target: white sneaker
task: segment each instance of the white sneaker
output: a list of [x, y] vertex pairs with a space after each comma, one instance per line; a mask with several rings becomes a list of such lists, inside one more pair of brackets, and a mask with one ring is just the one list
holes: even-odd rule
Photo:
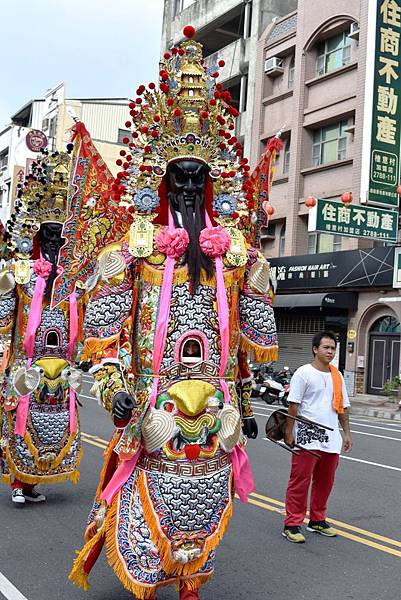
[[39, 502], [44, 502], [46, 501], [46, 497], [42, 494], [33, 489], [34, 490], [28, 491], [23, 491], [23, 493], [24, 499], [29, 501], [38, 503]]
[[14, 488], [12, 492], [12, 502], [19, 504], [24, 504], [25, 502], [25, 498], [23, 492], [24, 491], [20, 488]]

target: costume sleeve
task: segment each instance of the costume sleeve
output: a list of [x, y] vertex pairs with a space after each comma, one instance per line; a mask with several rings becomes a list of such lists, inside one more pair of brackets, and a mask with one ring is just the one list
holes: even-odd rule
[[249, 367], [246, 353], [240, 350], [238, 354], [238, 380], [237, 384], [240, 389], [241, 414], [243, 418], [253, 417], [253, 408], [251, 403], [252, 379], [252, 374]]
[[14, 324], [16, 304], [16, 287], [14, 277], [8, 270], [0, 271], [0, 333], [2, 337], [11, 333]]
[[251, 247], [248, 251], [248, 260], [245, 271], [244, 283], [240, 298], [240, 308], [241, 350], [253, 354], [255, 362], [266, 362], [278, 359], [278, 346], [276, 326], [272, 305], [273, 292], [269, 264], [263, 255]]
[[17, 291], [14, 277], [11, 271], [7, 269], [0, 272], [0, 337], [3, 344], [3, 353], [0, 359], [0, 405], [7, 406], [7, 410], [11, 410], [17, 407], [17, 397], [13, 388], [10, 383], [9, 370], [9, 358], [12, 350], [11, 345], [16, 317], [17, 297]]
[[131, 346], [133, 294], [132, 289], [132, 276], [130, 267], [126, 265], [117, 252], [111, 252], [102, 257], [98, 269], [98, 279], [95, 286], [90, 292], [84, 320], [84, 331], [85, 341], [82, 356], [82, 362], [90, 361], [93, 365], [90, 371], [93, 375], [96, 383], [93, 389], [104, 408], [111, 413], [114, 394], [118, 392], [125, 391], [130, 394], [131, 387], [128, 375], [128, 369], [131, 365], [132, 353]]

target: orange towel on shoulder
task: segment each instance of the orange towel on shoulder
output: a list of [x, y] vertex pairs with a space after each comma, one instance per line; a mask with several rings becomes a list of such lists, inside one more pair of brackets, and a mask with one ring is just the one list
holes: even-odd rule
[[344, 412], [343, 400], [342, 387], [342, 380], [341, 375], [338, 369], [334, 366], [330, 364], [329, 366], [331, 373], [333, 384], [333, 407], [335, 411], [339, 414], [343, 414]]

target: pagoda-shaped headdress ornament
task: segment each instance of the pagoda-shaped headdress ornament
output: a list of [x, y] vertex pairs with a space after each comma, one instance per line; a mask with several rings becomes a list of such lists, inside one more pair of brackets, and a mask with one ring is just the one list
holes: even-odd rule
[[47, 222], [64, 223], [67, 213], [67, 194], [69, 178], [70, 155], [66, 152], [57, 152], [49, 153], [45, 150], [32, 165], [30, 173], [26, 177], [24, 184], [18, 184], [17, 195], [12, 214], [7, 224], [8, 248], [20, 258], [29, 258], [33, 246], [32, 241], [39, 230], [41, 224]]
[[216, 84], [219, 67], [224, 66], [224, 60], [211, 67], [206, 66], [202, 57], [202, 45], [192, 39], [195, 33], [194, 27], [188, 26], [183, 29], [186, 40], [166, 53], [161, 64], [159, 90], [153, 82], [146, 88], [142, 85], [137, 90], [137, 97], [129, 104], [131, 120], [126, 123], [131, 135], [123, 140], [129, 149], [120, 151], [121, 157], [116, 163], [123, 169], [118, 173], [113, 189], [113, 199], [121, 198], [123, 205], [142, 215], [156, 214], [160, 201], [159, 189], [169, 163], [181, 159], [197, 160], [209, 166], [209, 174], [213, 182], [213, 217], [236, 221], [242, 215], [249, 217], [249, 210], [252, 206], [245, 182], [249, 171], [248, 160], [242, 157], [242, 145], [235, 135], [235, 120], [239, 113], [231, 104], [231, 97], [229, 91], [224, 91], [221, 84]]

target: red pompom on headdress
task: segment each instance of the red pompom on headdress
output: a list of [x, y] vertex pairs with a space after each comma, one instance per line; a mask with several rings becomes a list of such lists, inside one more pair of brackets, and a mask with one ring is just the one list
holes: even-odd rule
[[189, 39], [192, 39], [195, 35], [196, 31], [194, 27], [192, 25], [188, 25], [184, 27], [183, 32], [184, 36]]

